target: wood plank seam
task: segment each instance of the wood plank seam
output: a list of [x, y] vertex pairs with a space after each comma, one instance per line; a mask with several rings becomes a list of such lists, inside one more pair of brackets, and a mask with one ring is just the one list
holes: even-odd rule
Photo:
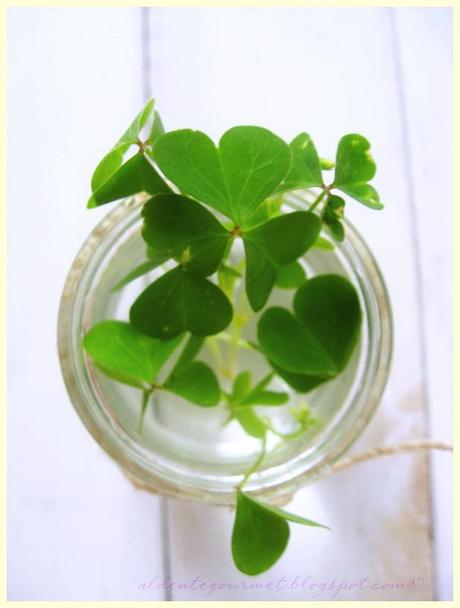
[[[414, 274], [417, 291], [419, 295], [416, 299], [417, 305], [416, 311], [420, 342], [420, 349], [419, 362], [422, 376], [421, 393], [421, 399], [426, 431], [430, 433], [431, 425], [428, 398], [428, 385], [427, 346], [426, 328], [424, 323], [425, 315], [425, 301], [423, 289], [423, 281], [421, 265], [421, 246], [419, 238], [419, 226], [415, 193], [415, 187], [412, 163], [412, 154], [406, 93], [404, 85], [402, 64], [400, 34], [397, 21], [397, 9], [389, 6], [387, 10], [389, 15], [391, 42], [395, 74], [396, 93], [400, 110], [401, 142], [403, 156], [406, 160], [406, 189], [409, 208], [412, 212], [413, 220], [410, 225], [410, 238], [414, 255]], [[435, 545], [433, 541], [434, 532], [433, 527], [433, 511], [432, 482], [432, 456], [428, 450], [424, 456], [427, 470], [430, 475], [430, 491], [427, 497], [430, 516], [431, 572], [434, 599], [438, 597], [435, 563]]]

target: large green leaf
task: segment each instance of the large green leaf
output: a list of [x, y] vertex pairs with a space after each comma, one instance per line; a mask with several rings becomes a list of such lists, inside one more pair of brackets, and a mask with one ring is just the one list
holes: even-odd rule
[[273, 368], [280, 377], [295, 390], [299, 393], [306, 393], [312, 390], [321, 384], [331, 379], [330, 376], [319, 376], [290, 372], [284, 369], [270, 361]]
[[288, 521], [312, 527], [329, 528], [312, 520], [307, 519], [279, 508], [259, 501], [238, 490], [235, 520], [232, 535], [232, 554], [235, 564], [240, 571], [249, 575], [257, 575], [269, 569], [282, 555], [287, 545], [290, 531]]
[[260, 346], [268, 358], [281, 368], [294, 373], [318, 375], [333, 377], [338, 373], [337, 367], [332, 358], [313, 334], [302, 322], [286, 309], [279, 307], [274, 307], [265, 311], [258, 323], [258, 338]]
[[223, 135], [217, 148], [209, 137], [202, 132], [185, 129], [169, 132], [158, 138], [153, 148], [153, 157], [163, 173], [185, 194], [189, 195], [212, 207], [242, 226], [269, 195], [273, 193], [288, 171], [290, 164], [290, 151], [288, 146], [279, 138], [268, 130], [258, 127], [234, 127]]
[[254, 311], [260, 310], [265, 304], [275, 283], [279, 265], [289, 264], [295, 261], [311, 247], [318, 237], [321, 227], [321, 222], [316, 215], [306, 212], [295, 212], [276, 217], [253, 229], [243, 233], [247, 263], [246, 274], [246, 290], [250, 304]]
[[185, 268], [195, 273], [207, 276], [215, 272], [221, 263], [230, 235], [205, 207], [189, 198], [174, 194], [156, 196], [145, 203], [142, 212], [143, 221], [142, 235], [149, 246], [160, 254], [175, 258]]
[[130, 320], [134, 327], [146, 334], [161, 339], [170, 339], [185, 330], [189, 331], [194, 335], [201, 336], [212, 335], [220, 332], [228, 325], [232, 317], [232, 307], [224, 293], [215, 285], [205, 278], [186, 271], [180, 266], [166, 273], [142, 292], [130, 309]]
[[286, 143], [267, 129], [253, 126], [240, 126], [228, 130], [221, 138], [219, 144], [219, 153], [222, 167], [226, 182], [232, 216], [235, 221], [244, 227], [245, 223], [267, 197], [274, 192], [289, 170], [291, 161], [291, 153]]
[[232, 535], [232, 554], [235, 565], [242, 572], [249, 575], [257, 575], [269, 569], [282, 555], [287, 545], [289, 537], [289, 527], [286, 521], [270, 510], [256, 502], [240, 491], [237, 491], [236, 515]]
[[376, 170], [376, 165], [370, 153], [370, 144], [367, 139], [360, 135], [356, 134], [348, 134], [341, 138], [338, 145], [336, 159], [334, 186], [358, 201], [367, 206], [374, 209], [380, 209], [384, 207], [380, 202], [378, 193], [372, 186], [366, 183], [374, 177]]
[[318, 276], [308, 281], [297, 292], [294, 299], [294, 309], [297, 316], [321, 345], [330, 358], [334, 361], [338, 371], [343, 371], [349, 359], [359, 337], [361, 321], [361, 311], [358, 297], [355, 289], [349, 281], [340, 275], [331, 274]]
[[163, 193], [171, 193], [170, 189], [159, 175], [143, 153], [137, 153], [127, 161], [106, 181], [94, 191], [87, 204], [88, 208], [93, 208], [135, 194], [142, 192], [146, 192], [153, 195]]
[[195, 361], [175, 370], [166, 381], [164, 384], [164, 388], [198, 405], [205, 407], [216, 406], [220, 399], [220, 388], [216, 376], [210, 367], [203, 362]]
[[191, 196], [210, 206], [228, 217], [232, 215], [230, 209], [225, 181], [217, 149], [212, 140], [202, 132], [188, 129], [171, 131], [158, 138], [153, 147], [153, 157], [161, 170], [183, 193]]
[[114, 320], [107, 320], [99, 323], [90, 329], [83, 339], [83, 346], [93, 360], [105, 373], [123, 382], [137, 386], [144, 386], [144, 383], [153, 383], [159, 371], [182, 340], [182, 336], [167, 341], [154, 339], [139, 332], [128, 323]]
[[283, 181], [277, 189], [277, 191], [282, 192], [298, 189], [304, 189], [316, 186], [321, 187], [323, 183], [320, 160], [310, 136], [306, 133], [300, 133], [290, 144], [292, 158], [292, 162], [289, 172]]

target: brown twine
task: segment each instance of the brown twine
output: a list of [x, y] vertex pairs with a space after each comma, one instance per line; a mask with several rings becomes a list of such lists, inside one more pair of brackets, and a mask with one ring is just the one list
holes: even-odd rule
[[359, 454], [344, 458], [340, 460], [331, 466], [330, 472], [338, 471], [353, 465], [383, 456], [392, 455], [405, 452], [420, 450], [437, 450], [453, 452], [453, 446], [444, 442], [434, 441], [427, 439], [420, 439], [403, 442], [392, 446], [383, 446], [371, 449], [365, 452]]

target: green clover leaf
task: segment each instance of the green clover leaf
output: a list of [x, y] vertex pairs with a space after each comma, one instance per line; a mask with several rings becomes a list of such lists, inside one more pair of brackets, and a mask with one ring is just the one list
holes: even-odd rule
[[150, 336], [164, 340], [170, 339], [187, 330], [194, 335], [201, 336], [213, 335], [221, 331], [230, 323], [232, 316], [232, 307], [228, 299], [218, 287], [203, 277], [189, 272], [178, 266], [162, 276], [144, 290], [131, 306], [130, 313], [130, 322], [138, 330]]
[[365, 205], [374, 209], [383, 209], [379, 196], [374, 187], [367, 183], [374, 177], [376, 170], [376, 165], [370, 153], [370, 144], [366, 138], [358, 134], [348, 134], [341, 138], [337, 148], [334, 187], [339, 189], [346, 194]]
[[240, 571], [251, 576], [259, 574], [270, 568], [282, 555], [287, 545], [290, 533], [288, 521], [314, 527], [328, 528], [314, 521], [296, 515], [279, 508], [261, 502], [238, 490], [237, 495], [236, 515], [232, 535], [232, 554], [235, 564]]
[[289, 147], [279, 138], [268, 130], [258, 127], [243, 126], [230, 129], [221, 138], [218, 147], [202, 132], [185, 129], [169, 132], [158, 138], [153, 147], [153, 157], [162, 172], [185, 194], [195, 198], [235, 221], [237, 225], [244, 227], [252, 215], [270, 194], [274, 192], [289, 170], [291, 159]]

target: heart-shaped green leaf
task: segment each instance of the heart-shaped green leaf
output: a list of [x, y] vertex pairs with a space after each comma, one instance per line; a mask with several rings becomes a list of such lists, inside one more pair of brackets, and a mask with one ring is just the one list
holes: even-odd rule
[[217, 148], [209, 137], [202, 132], [186, 129], [169, 132], [158, 138], [153, 147], [153, 157], [161, 170], [181, 191], [212, 207], [241, 225], [255, 212], [258, 207], [276, 188], [288, 171], [290, 164], [290, 151], [288, 146], [278, 137], [266, 129], [251, 126], [230, 128], [222, 137]]
[[219, 153], [221, 164], [227, 187], [232, 217], [238, 224], [244, 227], [246, 222], [265, 199], [273, 193], [286, 175], [290, 167], [291, 161], [291, 154], [288, 145], [281, 139], [268, 130], [260, 127], [250, 126], [240, 126], [228, 130], [221, 138], [219, 144]]
[[302, 265], [298, 262], [294, 262], [292, 263], [278, 267], [275, 283], [276, 287], [284, 289], [291, 289], [300, 287], [306, 280], [306, 272]]
[[252, 381], [252, 376], [250, 371], [244, 371], [239, 373], [235, 379], [232, 388], [231, 399], [233, 403], [239, 402], [248, 395], [251, 389]]
[[282, 509], [261, 502], [248, 496], [239, 490], [237, 494], [236, 513], [232, 536], [232, 554], [235, 564], [240, 571], [249, 575], [257, 575], [269, 569], [282, 555], [287, 545], [289, 538], [289, 528], [288, 521], [314, 527], [328, 528], [316, 522], [288, 512]]
[[212, 335], [220, 332], [230, 323], [232, 316], [232, 307], [226, 296], [216, 285], [204, 278], [186, 271], [180, 266], [166, 273], [143, 291], [133, 304], [130, 310], [130, 321], [138, 330], [150, 336], [165, 340], [178, 335], [186, 329], [194, 335], [201, 336]]
[[207, 209], [200, 204], [189, 198], [173, 194], [156, 196], [145, 203], [142, 212], [143, 221], [142, 236], [151, 248], [161, 254], [174, 258], [181, 263], [183, 267], [195, 273], [207, 276], [215, 272], [221, 263], [230, 235]]
[[143, 387], [154, 382], [156, 376], [164, 364], [182, 340], [182, 336], [167, 341], [154, 339], [139, 332], [128, 323], [114, 320], [108, 320], [99, 323], [90, 329], [83, 339], [83, 346], [95, 363], [108, 375], [118, 380], [131, 385]]
[[105, 157], [101, 160], [93, 174], [91, 182], [91, 188], [93, 193], [97, 190], [120, 168], [123, 163], [123, 159], [125, 154], [131, 146], [139, 142], [144, 129], [150, 129], [150, 141], [152, 141], [163, 132], [161, 120], [158, 114], [154, 109], [155, 102], [151, 99], [136, 117], [125, 132]]
[[258, 323], [258, 337], [259, 343], [267, 357], [282, 369], [299, 374], [319, 375], [332, 377], [337, 374], [337, 366], [318, 340], [308, 328], [288, 310], [278, 307], [274, 307], [265, 311]]
[[88, 208], [92, 208], [130, 196], [142, 192], [146, 192], [153, 195], [163, 193], [171, 193], [170, 189], [156, 171], [152, 165], [142, 153], [137, 153], [127, 161], [100, 186], [92, 194], [87, 204]]
[[345, 368], [359, 337], [361, 321], [361, 311], [358, 297], [355, 289], [349, 281], [340, 275], [331, 274], [318, 276], [308, 281], [297, 292], [294, 299], [294, 309], [297, 316], [309, 330], [335, 364], [339, 372]]
[[317, 186], [321, 187], [323, 183], [320, 160], [314, 145], [310, 137], [307, 133], [300, 133], [290, 144], [292, 156], [292, 161], [290, 169], [286, 177], [277, 189], [277, 191], [282, 192], [298, 189], [304, 189]]
[[209, 407], [216, 406], [220, 399], [220, 388], [216, 376], [210, 367], [204, 363], [199, 361], [194, 361], [173, 371], [173, 372], [164, 384], [164, 388], [198, 405], [205, 407]]
[[234, 417], [239, 423], [248, 435], [260, 439], [266, 435], [267, 428], [259, 416], [253, 411], [251, 407], [237, 407], [234, 411]]
[[232, 536], [232, 554], [235, 565], [242, 572], [249, 575], [257, 575], [269, 569], [282, 555], [287, 545], [289, 537], [289, 526], [285, 520], [239, 491], [237, 495], [236, 513]]
[[299, 393], [306, 393], [312, 390], [321, 384], [331, 379], [330, 376], [319, 376], [295, 373], [287, 371], [270, 361], [273, 368], [280, 377], [295, 390]]
[[384, 207], [380, 202], [377, 191], [367, 183], [374, 177], [376, 170], [376, 165], [370, 153], [370, 144], [367, 139], [360, 135], [356, 134], [351, 134], [343, 136], [338, 145], [335, 171], [334, 186], [358, 201], [367, 206], [374, 209], [380, 209]]
[[246, 271], [246, 290], [250, 304], [254, 311], [260, 310], [265, 304], [275, 283], [279, 265], [292, 263], [309, 249], [317, 239], [321, 228], [321, 222], [315, 214], [306, 212], [295, 212], [276, 217], [253, 229], [243, 233], [247, 264]]

